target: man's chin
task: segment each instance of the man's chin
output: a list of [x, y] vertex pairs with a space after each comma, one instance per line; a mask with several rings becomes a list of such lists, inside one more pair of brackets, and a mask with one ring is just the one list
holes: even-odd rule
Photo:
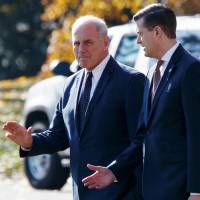
[[152, 57], [151, 54], [150, 54], [146, 51], [144, 49], [144, 56], [147, 57]]
[[83, 68], [87, 68], [88, 64], [85, 62], [79, 62], [79, 65]]
[[144, 55], [145, 57], [149, 57], [148, 53], [145, 51], [144, 50]]
[[96, 67], [91, 67], [91, 66], [83, 63], [79, 63], [79, 66], [82, 68], [84, 68], [90, 71], [91, 70], [92, 70]]
[[147, 56], [148, 55], [146, 51], [146, 49], [147, 48], [143, 47], [144, 56]]

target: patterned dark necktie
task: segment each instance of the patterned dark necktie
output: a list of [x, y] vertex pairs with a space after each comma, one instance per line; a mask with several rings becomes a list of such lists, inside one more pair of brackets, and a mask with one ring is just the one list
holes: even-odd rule
[[159, 60], [157, 63], [156, 68], [154, 72], [153, 78], [152, 82], [153, 80], [152, 85], [152, 90], [151, 92], [152, 102], [154, 97], [158, 86], [161, 78], [160, 68], [164, 62], [163, 60]]
[[86, 77], [86, 79], [84, 87], [82, 91], [82, 92], [78, 106], [78, 122], [79, 130], [81, 133], [85, 119], [86, 114], [88, 106], [89, 101], [90, 99], [90, 95], [92, 84], [92, 72], [87, 72]]

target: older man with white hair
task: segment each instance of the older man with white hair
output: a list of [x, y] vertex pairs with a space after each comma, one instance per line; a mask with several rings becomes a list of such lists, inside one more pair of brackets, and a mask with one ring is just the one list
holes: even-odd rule
[[[30, 128], [27, 130], [15, 122], [7, 122], [4, 126], [4, 130], [7, 131], [6, 136], [16, 143], [20, 145], [20, 157], [31, 156], [46, 153], [53, 153], [70, 147], [71, 164], [71, 168], [73, 183], [73, 196], [74, 200], [114, 200], [118, 199], [122, 200], [134, 200], [139, 199], [140, 190], [134, 191], [137, 184], [137, 180], [134, 176], [124, 177], [124, 179], [113, 183], [108, 187], [102, 190], [88, 188], [83, 186], [82, 179], [92, 173], [87, 167], [87, 163], [106, 166], [131, 143], [131, 139], [135, 134], [142, 102], [144, 81], [145, 77], [140, 73], [128, 67], [119, 65], [108, 53], [109, 39], [107, 33], [107, 27], [105, 23], [102, 19], [92, 16], [82, 16], [73, 24], [72, 31], [72, 37], [74, 53], [79, 64], [82, 69], [78, 72], [67, 79], [63, 95], [58, 103], [53, 120], [48, 130], [38, 134], [32, 133]], [[137, 159], [136, 164], [139, 165], [142, 161]]]

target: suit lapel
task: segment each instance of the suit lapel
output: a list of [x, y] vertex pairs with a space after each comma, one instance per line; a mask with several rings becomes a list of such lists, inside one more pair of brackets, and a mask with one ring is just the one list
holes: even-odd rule
[[[147, 122], [149, 122], [150, 119], [154, 110], [155, 109], [161, 95], [165, 87], [169, 80], [169, 79], [174, 72], [176, 68], [177, 65], [176, 64], [180, 57], [183, 49], [181, 45], [179, 45], [179, 46], [174, 53], [167, 66], [160, 83], [155, 94], [152, 104], [151, 104], [148, 116], [148, 118]], [[148, 99], [147, 103], [152, 101], [149, 99]], [[150, 95], [148, 95], [148, 98], [151, 98]], [[152, 79], [153, 75], [151, 78], [151, 83], [152, 81]], [[150, 93], [150, 89], [149, 87], [149, 91]]]
[[163, 90], [165, 87], [172, 73], [172, 71], [175, 71], [173, 70], [175, 67], [176, 66], [172, 63], [170, 61], [166, 69], [159, 85], [156, 92], [150, 107], [149, 116], [148, 118], [150, 118], [151, 115], [156, 106], [156, 105], [158, 102], [159, 98], [163, 91]]
[[77, 108], [79, 100], [79, 95], [81, 87], [84, 77], [84, 70], [81, 70], [75, 81], [75, 87], [72, 94], [73, 105], [74, 111], [74, 117], [77, 133], [78, 131], [78, 125], [77, 112]]
[[151, 88], [151, 84], [153, 76], [154, 70], [155, 72], [156, 65], [155, 65], [151, 67], [147, 75], [147, 80], [144, 91], [145, 91], [144, 94], [144, 120], [146, 124], [148, 118], [150, 105], [151, 101], [151, 93], [150, 95]]
[[114, 69], [115, 62], [113, 58], [111, 57], [108, 62], [105, 68], [97, 85], [91, 100], [90, 101], [86, 115], [85, 120], [82, 131], [82, 133], [84, 129], [86, 124], [87, 124], [88, 120], [91, 115], [91, 113], [94, 109], [97, 103], [100, 99], [103, 94], [104, 91], [107, 84], [110, 79], [112, 72]]

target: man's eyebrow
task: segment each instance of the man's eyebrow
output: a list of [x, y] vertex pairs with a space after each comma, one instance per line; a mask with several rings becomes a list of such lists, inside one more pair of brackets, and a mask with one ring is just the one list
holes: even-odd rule
[[92, 39], [88, 38], [89, 39], [85, 39], [84, 42], [94, 41]]

